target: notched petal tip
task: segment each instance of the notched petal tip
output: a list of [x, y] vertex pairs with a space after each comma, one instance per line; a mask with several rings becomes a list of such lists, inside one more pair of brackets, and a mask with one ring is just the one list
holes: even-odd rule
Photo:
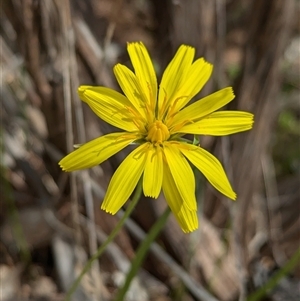
[[206, 60], [204, 57], [201, 57], [197, 59], [193, 64], [199, 61], [199, 63], [203, 64], [207, 69], [208, 67], [208, 71], [212, 72], [214, 67], [214, 65]]
[[237, 195], [233, 190], [230, 196], [229, 194], [228, 197], [229, 198], [233, 201], [236, 201], [237, 197]]
[[198, 226], [196, 227], [184, 229], [182, 227], [182, 231], [186, 234], [187, 234], [191, 233], [198, 229]]
[[[215, 93], [219, 93], [218, 92], [223, 94], [223, 98], [225, 98], [229, 100], [227, 103], [231, 102], [235, 97], [236, 96], [234, 92], [233, 87], [229, 86], [230, 87], [226, 87], [216, 92]], [[214, 96], [214, 92], [213, 94]]]
[[66, 172], [70, 172], [71, 170], [66, 167], [65, 164], [62, 163], [63, 160], [61, 160], [58, 164], [62, 170], [62, 171]]
[[255, 122], [254, 118], [254, 114], [250, 113], [247, 114], [249, 114], [250, 124], [251, 128], [252, 128]]
[[80, 94], [84, 93], [84, 91], [89, 87], [86, 85], [82, 85], [78, 87], [77, 92]]
[[228, 87], [228, 89], [231, 93], [233, 97], [234, 98], [235, 98], [235, 94], [233, 88], [234, 87]]
[[86, 90], [91, 86], [86, 85], [82, 85], [78, 87], [77, 92], [79, 96], [79, 97], [82, 101], [86, 102], [85, 98], [86, 98], [85, 94]]
[[58, 162], [59, 167], [64, 171], [66, 171], [68, 170], [65, 170], [64, 166], [61, 164], [61, 160], [60, 162]]
[[161, 192], [157, 193], [153, 194], [155, 193], [145, 193], [144, 191], [144, 196], [149, 198], [156, 199], [159, 197], [160, 193]]
[[139, 41], [137, 42], [127, 42], [127, 50], [130, 50], [130, 48], [141, 48], [146, 50], [146, 47], [143, 42]]
[[182, 230], [185, 233], [190, 233], [198, 229], [199, 226], [198, 223], [197, 211], [193, 210], [189, 210], [185, 205], [183, 205], [180, 211], [176, 216], [178, 220]]
[[62, 170], [62, 171], [67, 172], [73, 171], [71, 169], [66, 166], [67, 165], [65, 161], [65, 158], [64, 158], [59, 162], [58, 163], [58, 164]]
[[110, 215], [115, 215], [116, 213], [116, 212], [111, 210], [102, 204], [101, 207], [101, 209], [107, 213], [112, 214]]
[[118, 63], [115, 65], [114, 64], [113, 71], [115, 74], [119, 72], [117, 71], [122, 67], [120, 66], [124, 66], [122, 64]]
[[136, 45], [144, 45], [144, 43], [140, 41], [136, 41], [134, 42], [127, 42], [127, 46]]
[[191, 50], [195, 52], [195, 47], [185, 44], [182, 44], [178, 49], [178, 51], [187, 50], [187, 49]]
[[64, 169], [64, 165], [65, 157], [63, 157], [58, 163], [59, 166], [63, 169]]

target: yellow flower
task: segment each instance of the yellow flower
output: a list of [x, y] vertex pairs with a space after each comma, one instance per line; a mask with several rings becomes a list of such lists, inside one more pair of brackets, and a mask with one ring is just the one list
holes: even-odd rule
[[195, 195], [195, 179], [190, 163], [200, 170], [210, 183], [223, 194], [231, 199], [236, 199], [236, 194], [232, 189], [222, 166], [217, 158], [199, 146], [194, 145], [182, 137], [187, 134], [223, 136], [251, 129], [253, 124], [253, 115], [249, 113], [240, 111], [216, 111], [234, 99], [234, 94], [231, 87], [224, 88], [185, 107], [189, 102], [203, 87], [211, 75], [213, 67], [202, 58], [193, 62], [195, 49], [185, 45], [181, 46], [164, 72], [159, 89], [154, 68], [146, 48], [142, 43], [128, 43], [128, 52], [134, 69], [134, 73], [124, 65], [118, 64], [114, 67], [114, 72], [118, 82], [123, 91], [125, 96], [111, 89], [104, 87], [80, 86], [78, 90], [79, 96], [100, 118], [123, 131], [109, 134], [95, 139], [83, 145], [62, 159], [59, 164], [64, 171], [74, 171], [92, 167], [101, 163], [130, 144], [138, 145], [124, 160], [114, 174], [111, 180], [101, 208], [114, 215], [129, 198], [141, 177], [145, 196], [157, 199], [162, 189], [167, 202], [184, 232], [190, 232], [198, 228], [197, 207]]

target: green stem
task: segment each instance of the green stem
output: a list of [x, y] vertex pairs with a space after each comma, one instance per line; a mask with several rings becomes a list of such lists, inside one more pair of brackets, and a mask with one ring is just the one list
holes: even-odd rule
[[107, 238], [105, 242], [100, 246], [95, 254], [90, 258], [86, 264], [78, 277], [73, 283], [66, 296], [65, 301], [70, 301], [72, 295], [75, 291], [80, 283], [85, 273], [89, 271], [94, 261], [98, 259], [100, 257], [107, 247], [113, 240], [119, 232], [124, 224], [127, 218], [129, 217], [137, 203], [140, 198], [142, 191], [142, 183], [143, 182], [139, 181], [134, 194], [126, 210], [124, 215], [120, 220], [112, 232]]
[[293, 255], [291, 259], [276, 273], [271, 277], [267, 283], [247, 298], [247, 301], [256, 301], [260, 300], [277, 285], [280, 280], [290, 272], [291, 272], [300, 260], [300, 248], [298, 248], [298, 249]]
[[115, 300], [116, 301], [120, 301], [125, 300], [125, 295], [128, 290], [131, 283], [149, 250], [151, 244], [156, 238], [158, 234], [159, 234], [166, 223], [167, 220], [170, 213], [170, 211], [169, 206], [165, 211], [151, 228], [150, 231], [139, 247], [136, 253], [136, 255], [131, 265], [131, 268], [127, 275], [126, 280], [123, 286], [119, 291]]

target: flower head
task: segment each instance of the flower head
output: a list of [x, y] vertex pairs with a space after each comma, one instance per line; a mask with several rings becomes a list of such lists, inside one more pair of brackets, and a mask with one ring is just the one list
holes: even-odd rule
[[113, 69], [118, 82], [123, 91], [125, 96], [111, 89], [104, 87], [80, 86], [77, 93], [101, 119], [124, 131], [109, 134], [95, 139], [84, 144], [61, 160], [59, 164], [64, 171], [73, 171], [92, 167], [101, 163], [130, 144], [138, 145], [122, 162], [112, 177], [103, 202], [101, 208], [114, 215], [129, 198], [141, 177], [145, 196], [157, 199], [162, 189], [167, 202], [184, 232], [190, 232], [198, 228], [197, 207], [195, 195], [195, 178], [190, 163], [200, 170], [210, 183], [220, 192], [231, 199], [236, 199], [236, 195], [231, 186], [220, 162], [211, 154], [199, 146], [194, 145], [181, 137], [187, 134], [223, 136], [251, 129], [253, 124], [253, 115], [249, 113], [240, 111], [216, 111], [234, 99], [234, 94], [231, 87], [227, 87], [186, 106], [189, 102], [202, 88], [208, 80], [212, 72], [212, 65], [208, 63], [202, 58], [194, 60], [195, 49], [185, 45], [181, 46], [164, 72], [158, 89], [156, 76], [152, 62], [145, 46], [141, 43], [128, 43], [128, 52], [135, 72], [125, 66], [118, 63]]

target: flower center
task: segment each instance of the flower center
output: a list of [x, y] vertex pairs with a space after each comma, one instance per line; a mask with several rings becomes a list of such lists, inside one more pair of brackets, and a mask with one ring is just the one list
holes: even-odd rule
[[166, 140], [171, 136], [167, 127], [162, 121], [156, 120], [155, 122], [151, 124], [149, 128], [147, 137], [146, 138], [147, 140], [152, 142], [153, 143], [160, 144]]

